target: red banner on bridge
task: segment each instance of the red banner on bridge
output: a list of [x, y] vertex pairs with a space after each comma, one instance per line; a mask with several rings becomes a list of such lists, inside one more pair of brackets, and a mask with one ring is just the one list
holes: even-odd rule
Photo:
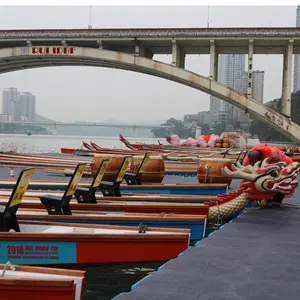
[[30, 54], [43, 55], [57, 55], [70, 54], [74, 54], [75, 47], [64, 47], [54, 46], [52, 47], [46, 46], [42, 47], [31, 47]]

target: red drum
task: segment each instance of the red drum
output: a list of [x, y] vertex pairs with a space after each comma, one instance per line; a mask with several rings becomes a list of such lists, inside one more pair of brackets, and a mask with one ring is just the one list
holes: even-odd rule
[[[161, 183], [164, 177], [165, 171], [165, 166], [163, 158], [160, 156], [150, 156], [146, 163], [143, 166], [141, 172], [142, 170], [141, 181], [143, 183]], [[142, 161], [144, 157], [145, 156], [133, 156], [133, 159], [131, 164], [130, 165], [130, 172], [134, 172], [135, 173], [137, 172]]]
[[232, 163], [231, 159], [221, 158], [201, 158], [199, 164], [197, 175], [199, 184], [200, 183], [215, 183], [226, 184], [230, 185], [232, 181], [231, 177], [224, 176], [221, 171], [221, 168], [227, 167], [228, 169], [232, 171]]
[[121, 167], [124, 157], [123, 155], [107, 154], [96, 154], [94, 157], [93, 162], [91, 165], [91, 169], [93, 177], [94, 177], [103, 159], [111, 159], [108, 165], [105, 173], [102, 180], [105, 181], [114, 182], [117, 178], [117, 176]]

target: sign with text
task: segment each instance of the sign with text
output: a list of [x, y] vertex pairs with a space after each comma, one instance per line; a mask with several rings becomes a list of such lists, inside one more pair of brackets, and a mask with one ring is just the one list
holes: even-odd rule
[[29, 53], [32, 55], [67, 55], [74, 54], [75, 52], [75, 47], [61, 46], [38, 46], [34, 47], [30, 47], [30, 49]]
[[35, 169], [27, 169], [29, 170], [24, 170], [21, 178], [15, 191], [15, 192], [12, 197], [13, 197], [10, 203], [9, 207], [11, 207], [20, 204], [29, 184], [32, 177], [35, 171]]
[[68, 191], [67, 191], [65, 196], [73, 196], [76, 190], [82, 176], [88, 165], [87, 164], [83, 164], [78, 167], [77, 172], [72, 180], [72, 181], [69, 186]]
[[116, 182], [122, 182], [126, 172], [127, 172], [127, 169], [129, 164], [131, 160], [131, 157], [127, 157], [126, 159], [125, 157], [125, 160], [122, 166], [122, 169], [121, 169], [119, 174], [116, 180]]
[[42, 264], [54, 264], [75, 263], [77, 262], [76, 249], [76, 242], [43, 242], [35, 241], [37, 242], [27, 241], [0, 241], [0, 263], [5, 264], [8, 260], [14, 264], [35, 264], [33, 265]]
[[94, 182], [93, 185], [94, 188], [99, 186], [106, 171], [107, 167], [110, 162], [110, 160], [106, 160], [108, 161], [103, 161], [102, 165], [97, 177]]
[[140, 170], [140, 173], [143, 173], [143, 169], [146, 165], [150, 159], [150, 153], [146, 153], [143, 161], [143, 164]]

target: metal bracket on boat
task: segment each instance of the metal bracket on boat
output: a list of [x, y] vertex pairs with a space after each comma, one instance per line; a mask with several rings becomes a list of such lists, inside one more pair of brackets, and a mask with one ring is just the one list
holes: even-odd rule
[[139, 233], [146, 233], [147, 227], [147, 225], [142, 223], [140, 223], [139, 228]]
[[4, 266], [3, 271], [1, 275], [3, 277], [8, 267], [13, 271], [17, 270], [16, 269], [14, 265], [10, 263], [12, 262], [8, 261]]

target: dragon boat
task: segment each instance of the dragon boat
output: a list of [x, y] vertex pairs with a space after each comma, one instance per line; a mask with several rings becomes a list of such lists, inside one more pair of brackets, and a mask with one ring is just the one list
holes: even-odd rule
[[279, 193], [288, 196], [292, 195], [298, 185], [297, 176], [300, 169], [300, 165], [297, 161], [287, 166], [284, 162], [273, 163], [269, 163], [270, 158], [267, 158], [262, 161], [257, 163], [253, 166], [243, 166], [238, 163], [236, 168], [233, 164], [233, 172], [226, 167], [223, 168], [223, 173], [225, 176], [238, 178], [243, 180], [239, 189], [233, 192], [218, 196], [219, 199], [215, 202], [210, 202], [204, 203], [209, 206], [208, 222], [215, 222], [221, 220], [227, 220], [235, 216], [240, 212], [254, 200], [259, 201], [265, 199], [270, 200], [275, 195]]
[[298, 185], [297, 176], [300, 169], [300, 163], [295, 162], [287, 166], [284, 162], [274, 163], [269, 163], [270, 159], [268, 158], [261, 162], [257, 162], [254, 166], [241, 166], [238, 162], [237, 166], [232, 165], [233, 171], [225, 167], [221, 170], [225, 176], [241, 179], [244, 181], [242, 181], [239, 189], [232, 192], [217, 196], [217, 200], [203, 203], [209, 208], [207, 218], [208, 222], [216, 223], [225, 222], [235, 217], [247, 207], [254, 200], [271, 199], [276, 194], [280, 193], [290, 197]]
[[[163, 203], [159, 203], [160, 208], [156, 209], [155, 205], [149, 206], [152, 214], [124, 212], [126, 205], [119, 207], [119, 211], [103, 212], [71, 211], [69, 204], [71, 198], [76, 193], [78, 184], [84, 171], [86, 164], [79, 164], [63, 195], [61, 196], [51, 194], [41, 195], [40, 199], [47, 211], [40, 210], [30, 210], [22, 209], [14, 211], [19, 220], [42, 221], [59, 223], [60, 222], [77, 223], [75, 226], [82, 223], [89, 224], [94, 224], [132, 226], [139, 226], [141, 223], [147, 226], [158, 228], [186, 228], [191, 230], [191, 240], [198, 240], [202, 239], [205, 233], [207, 214], [207, 207], [202, 204], [186, 204], [185, 206], [192, 215], [180, 214], [167, 214], [166, 211], [173, 211], [169, 207], [163, 208]], [[181, 204], [177, 204], [174, 210], [182, 209]], [[113, 205], [114, 209], [118, 211], [118, 205]], [[195, 212], [187, 205], [193, 205]], [[21, 205], [21, 199], [18, 203], [18, 207]], [[164, 213], [154, 213], [158, 210]], [[13, 190], [11, 197], [15, 194]], [[98, 209], [101, 210], [101, 204]], [[141, 210], [144, 207], [140, 205]], [[47, 232], [52, 229], [46, 229]], [[132, 203], [134, 207], [138, 207]], [[99, 180], [97, 175], [96, 180]], [[25, 193], [24, 191], [22, 198]], [[167, 203], [168, 206], [171, 204]]]
[[[60, 222], [41, 222], [21, 220], [18, 215], [18, 210], [24, 194], [33, 175], [35, 169], [27, 169], [22, 171], [11, 195], [5, 207], [1, 207], [0, 216], [0, 263], [12, 262], [13, 264], [30, 265], [92, 265], [114, 263], [139, 263], [143, 262], [164, 261], [177, 257], [179, 253], [188, 248], [190, 239], [190, 229], [150, 228], [141, 222], [138, 226], [115, 226], [91, 224], [80, 224], [68, 223], [66, 218]], [[82, 174], [83, 166], [79, 165], [82, 173], [73, 179], [78, 180]], [[31, 212], [31, 216], [36, 217], [37, 212]], [[74, 185], [70, 185], [70, 189], [67, 194], [72, 191]], [[84, 214], [76, 217], [82, 219]]]
[[[220, 183], [211, 182], [212, 177], [211, 173], [214, 167], [209, 169], [208, 176], [203, 176], [208, 182], [202, 182], [198, 184], [178, 184], [152, 183], [162, 181], [164, 177], [164, 164], [161, 158], [150, 157], [150, 153], [145, 154], [147, 155], [133, 158], [129, 156], [104, 155], [94, 158], [94, 162], [91, 167], [94, 178], [104, 160], [110, 160], [102, 177], [103, 181], [107, 182], [111, 182], [111, 191], [113, 196], [119, 196], [126, 193], [142, 193], [178, 195], [203, 195], [214, 196], [221, 193], [226, 193], [228, 189], [228, 185], [231, 180], [222, 176], [216, 175]], [[42, 180], [30, 182], [29, 190], [65, 190], [69, 182], [62, 180], [52, 181]], [[1, 180], [0, 185], [2, 189], [11, 189], [14, 184], [13, 180]], [[231, 161], [221, 162], [215, 163], [218, 172], [221, 166], [226, 165], [231, 168]], [[131, 167], [132, 172], [128, 172], [129, 165], [132, 161], [137, 163]], [[81, 184], [86, 187], [90, 187], [91, 183], [87, 181]], [[124, 178], [127, 184], [121, 184]], [[73, 176], [75, 171], [71, 172]], [[205, 162], [206, 166], [209, 163]]]
[[5, 264], [0, 264], [0, 270], [1, 274], [0, 281], [0, 291], [1, 299], [6, 300], [18, 300], [21, 298], [33, 300], [38, 300], [42, 298], [44, 300], [81, 300], [85, 281], [85, 271], [50, 268], [31, 266], [12, 265], [9, 261]]

